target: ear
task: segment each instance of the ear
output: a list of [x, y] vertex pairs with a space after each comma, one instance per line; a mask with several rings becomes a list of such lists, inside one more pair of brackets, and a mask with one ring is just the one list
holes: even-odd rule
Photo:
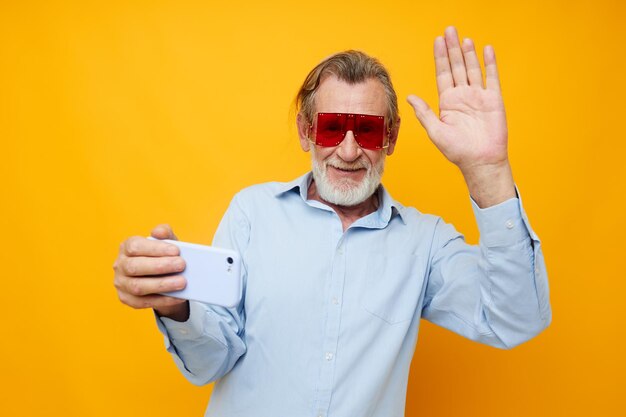
[[394, 151], [397, 142], [400, 126], [401, 119], [399, 117], [394, 127], [392, 127], [389, 137], [389, 145], [387, 149], [387, 155], [391, 155]]
[[297, 126], [299, 137], [300, 143], [303, 151], [308, 152], [310, 149], [311, 144], [308, 139], [309, 132], [310, 128], [310, 125], [306, 117], [302, 113], [298, 113], [297, 118]]

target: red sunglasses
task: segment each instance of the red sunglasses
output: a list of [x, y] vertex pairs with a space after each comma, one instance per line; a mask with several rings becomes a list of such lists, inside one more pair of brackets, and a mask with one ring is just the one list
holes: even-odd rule
[[389, 132], [385, 136], [385, 120], [384, 116], [344, 113], [317, 113], [316, 124], [310, 126], [315, 130], [315, 141], [310, 141], [319, 146], [326, 147], [331, 147], [338, 146], [345, 138], [347, 131], [352, 131], [358, 145], [362, 148], [372, 150], [386, 149], [389, 145], [385, 139]]

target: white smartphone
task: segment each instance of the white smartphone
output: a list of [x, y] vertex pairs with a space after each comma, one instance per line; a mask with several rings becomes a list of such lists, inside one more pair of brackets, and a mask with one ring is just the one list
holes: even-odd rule
[[[236, 251], [198, 244], [166, 239], [162, 241], [178, 246], [180, 250], [180, 255], [184, 260], [186, 264], [185, 270], [181, 273], [187, 281], [186, 287], [182, 290], [162, 293], [162, 294], [182, 299], [199, 301], [226, 307], [235, 307], [241, 299], [241, 260], [239, 255]], [[151, 237], [148, 239], [157, 240]]]

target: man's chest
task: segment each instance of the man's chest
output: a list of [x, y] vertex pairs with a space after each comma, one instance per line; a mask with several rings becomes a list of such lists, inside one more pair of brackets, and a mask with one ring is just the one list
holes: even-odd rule
[[304, 323], [322, 330], [328, 319], [341, 321], [341, 328], [349, 332], [362, 326], [393, 326], [411, 321], [421, 308], [428, 262], [425, 256], [421, 255], [419, 239], [405, 236], [395, 228], [372, 229], [356, 228], [343, 232], [341, 223], [334, 213], [319, 210], [304, 221], [299, 217], [285, 212], [280, 221], [264, 222], [260, 219], [252, 224], [249, 245], [244, 256], [247, 269], [245, 307], [247, 316], [254, 321], [253, 317], [262, 317], [275, 325], [292, 326]]

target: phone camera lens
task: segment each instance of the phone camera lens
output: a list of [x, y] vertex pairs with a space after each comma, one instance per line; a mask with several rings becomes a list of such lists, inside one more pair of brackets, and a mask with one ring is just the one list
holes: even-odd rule
[[233, 258], [232, 257], [228, 257], [227, 259], [227, 263], [232, 265], [234, 262]]

